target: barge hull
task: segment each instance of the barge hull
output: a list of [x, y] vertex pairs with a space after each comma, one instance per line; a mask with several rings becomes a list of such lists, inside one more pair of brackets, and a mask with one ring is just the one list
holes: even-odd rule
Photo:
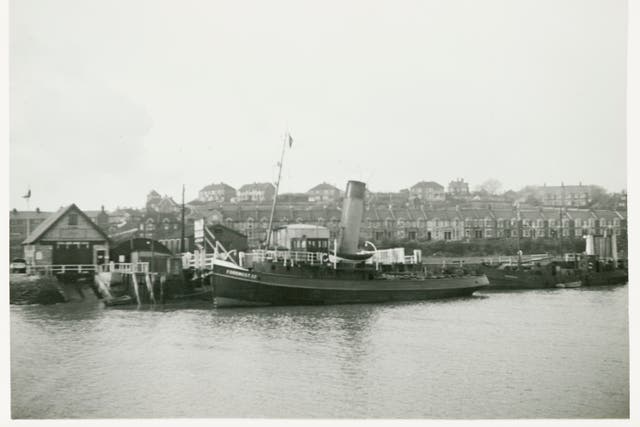
[[[402, 282], [385, 283], [384, 289], [358, 289], [357, 282], [350, 290], [346, 285], [339, 288], [301, 286], [273, 283], [257, 280], [250, 280], [214, 273], [213, 280], [215, 302], [218, 307], [237, 305], [307, 305], [373, 303], [437, 299], [469, 296], [479, 289], [484, 288], [487, 282], [485, 278], [434, 279], [427, 282], [434, 282], [433, 287], [423, 282], [423, 287], [414, 282], [410, 288], [401, 288]], [[397, 289], [392, 289], [395, 284]]]
[[492, 290], [518, 290], [555, 288], [558, 284], [576, 281], [580, 281], [583, 286], [595, 286], [618, 285], [624, 284], [628, 282], [628, 276], [627, 272], [621, 270], [594, 272], [583, 273], [581, 272], [565, 275], [534, 274], [531, 272], [522, 272], [512, 271], [506, 272], [488, 269], [485, 272], [491, 284], [485, 289]]

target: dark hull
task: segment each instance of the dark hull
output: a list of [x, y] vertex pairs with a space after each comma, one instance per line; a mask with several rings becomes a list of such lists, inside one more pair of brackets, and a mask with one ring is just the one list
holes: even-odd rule
[[[510, 290], [525, 289], [536, 289], [555, 288], [557, 284], [563, 282], [556, 276], [552, 276], [549, 274], [536, 274], [529, 271], [507, 271], [489, 268], [484, 270], [484, 272], [488, 278], [490, 283], [487, 289], [492, 290], [506, 289]], [[577, 279], [568, 277], [566, 281], [573, 281]]]
[[560, 284], [580, 281], [582, 286], [600, 286], [624, 284], [628, 282], [628, 273], [623, 270], [619, 270], [592, 272], [573, 271], [566, 274], [553, 275], [545, 271], [510, 271], [500, 270], [493, 268], [488, 268], [483, 271], [489, 279], [490, 285], [486, 288], [490, 290], [510, 289], [508, 290], [529, 289], [537, 289], [556, 288]]
[[617, 285], [624, 284], [628, 282], [628, 270], [613, 270], [611, 271], [591, 272], [583, 275], [581, 279], [582, 279], [583, 286], [598, 286]]
[[246, 277], [237, 277], [226, 270], [213, 273], [214, 298], [218, 306], [233, 305], [310, 305], [333, 304], [373, 303], [435, 299], [468, 296], [477, 290], [486, 286], [488, 282], [485, 276], [472, 276], [415, 280], [334, 280], [292, 277], [280, 274], [252, 273], [245, 273]]

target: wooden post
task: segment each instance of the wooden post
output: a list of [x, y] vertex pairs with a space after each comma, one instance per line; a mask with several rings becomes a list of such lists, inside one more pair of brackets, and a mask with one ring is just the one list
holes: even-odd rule
[[166, 278], [166, 276], [165, 275], [161, 275], [160, 278], [160, 295], [161, 303], [164, 304], [164, 285]]

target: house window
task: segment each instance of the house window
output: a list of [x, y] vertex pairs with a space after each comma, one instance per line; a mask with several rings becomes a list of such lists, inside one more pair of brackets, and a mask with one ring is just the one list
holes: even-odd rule
[[68, 217], [68, 225], [78, 225], [78, 214], [74, 213], [70, 213]]
[[444, 234], [444, 240], [450, 240], [452, 239], [452, 235], [451, 231], [445, 231]]

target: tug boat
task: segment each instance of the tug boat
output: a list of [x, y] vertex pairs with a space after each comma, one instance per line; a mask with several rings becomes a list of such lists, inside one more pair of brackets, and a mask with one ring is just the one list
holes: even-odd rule
[[[284, 228], [275, 230], [273, 246], [240, 255], [238, 263], [218, 257], [214, 259], [211, 280], [215, 306], [290, 305], [345, 304], [358, 303], [377, 303], [393, 301], [407, 301], [470, 296], [476, 291], [489, 285], [489, 281], [485, 275], [435, 275], [430, 273], [419, 264], [414, 265], [409, 271], [382, 271], [377, 264], [367, 262], [376, 252], [366, 252], [357, 248], [361, 222], [364, 210], [365, 183], [357, 181], [348, 181], [342, 211], [340, 233], [330, 250], [329, 229], [313, 225], [299, 225], [297, 235]], [[270, 243], [271, 232], [266, 243]]]

